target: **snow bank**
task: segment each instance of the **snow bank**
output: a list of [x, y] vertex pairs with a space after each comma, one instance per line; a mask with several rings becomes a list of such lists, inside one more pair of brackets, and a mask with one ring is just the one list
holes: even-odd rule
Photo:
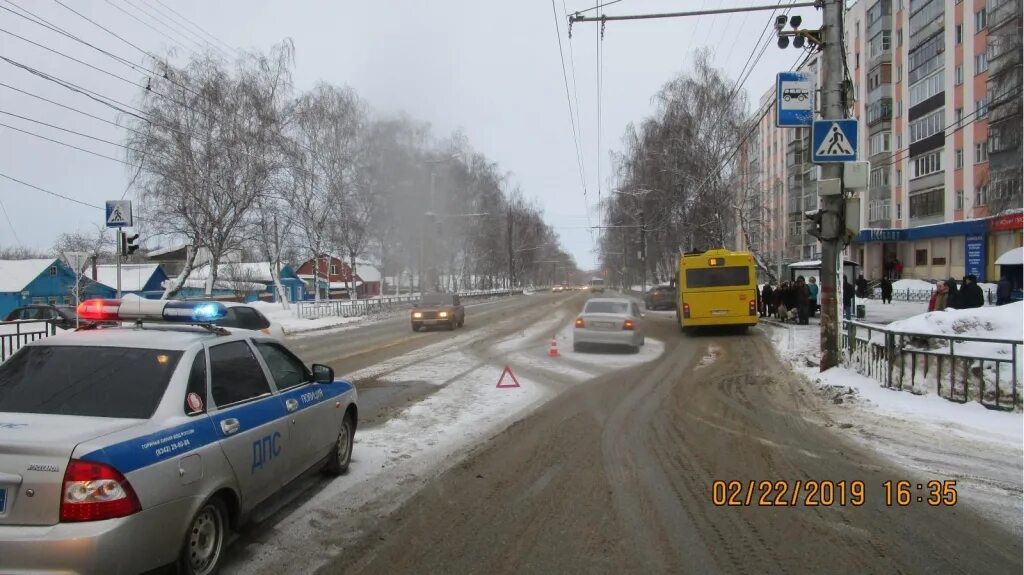
[[905, 332], [927, 334], [967, 336], [1019, 340], [1024, 336], [1024, 302], [1016, 302], [1005, 306], [931, 312], [915, 316], [889, 324], [889, 329]]
[[280, 325], [286, 334], [290, 335], [310, 331], [343, 326], [350, 326], [366, 320], [368, 316], [341, 317], [333, 316], [311, 319], [296, 317], [296, 309], [294, 304], [287, 310], [283, 309], [279, 303], [257, 301], [248, 304], [257, 309], [272, 322]]
[[915, 421], [919, 424], [935, 428], [936, 433], [951, 432], [985, 441], [995, 441], [1020, 446], [1022, 441], [1022, 414], [990, 410], [975, 401], [964, 403], [953, 402], [936, 395], [919, 395], [885, 387], [879, 382], [842, 366], [823, 372], [819, 371], [817, 359], [819, 355], [819, 329], [803, 326], [773, 329], [771, 336], [781, 358], [790, 363], [793, 369], [825, 390], [837, 390], [836, 396], [872, 411]]
[[893, 291], [907, 291], [905, 290], [934, 292], [935, 287], [935, 283], [919, 279], [902, 279], [893, 282]]

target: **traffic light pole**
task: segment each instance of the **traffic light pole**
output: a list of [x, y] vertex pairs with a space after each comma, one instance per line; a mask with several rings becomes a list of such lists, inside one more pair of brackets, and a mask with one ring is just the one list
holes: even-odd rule
[[122, 295], [122, 283], [121, 279], [122, 270], [121, 266], [126, 240], [126, 233], [120, 229], [117, 232], [117, 246], [116, 269], [116, 296], [119, 300]]
[[[838, 365], [840, 356], [839, 325], [843, 297], [842, 266], [842, 239], [845, 234], [845, 202], [843, 194], [821, 196], [821, 274], [820, 370], [824, 371]], [[822, 83], [820, 95], [820, 114], [823, 119], [838, 119], [846, 117], [845, 96], [846, 85], [844, 72], [842, 27], [843, 9], [842, 0], [824, 0], [822, 7]], [[843, 172], [842, 164], [822, 164], [820, 180], [842, 179]]]

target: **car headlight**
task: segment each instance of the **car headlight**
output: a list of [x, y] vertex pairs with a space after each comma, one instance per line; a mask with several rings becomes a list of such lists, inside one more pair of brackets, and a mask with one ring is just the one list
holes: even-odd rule
[[420, 312], [414, 312], [413, 314], [413, 318], [422, 318], [422, 313]]
[[444, 311], [443, 311], [438, 314], [440, 318], [446, 318], [448, 315], [448, 313]]

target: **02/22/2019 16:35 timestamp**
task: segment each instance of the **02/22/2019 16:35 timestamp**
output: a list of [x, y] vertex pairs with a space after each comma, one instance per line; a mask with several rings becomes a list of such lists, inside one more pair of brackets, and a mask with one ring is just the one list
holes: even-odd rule
[[[716, 480], [711, 483], [712, 503], [716, 506], [747, 506], [770, 507], [863, 506], [867, 501], [867, 491], [865, 482], [861, 480], [797, 480], [793, 481], [783, 480]], [[935, 507], [949, 507], [956, 505], [958, 497], [955, 480], [932, 480], [921, 482], [914, 482], [907, 480], [888, 480], [881, 483], [886, 507], [905, 507], [919, 504]]]

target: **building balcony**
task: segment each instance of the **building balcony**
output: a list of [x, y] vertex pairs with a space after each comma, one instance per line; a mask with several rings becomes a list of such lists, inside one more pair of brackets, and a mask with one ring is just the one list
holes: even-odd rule
[[867, 107], [867, 125], [870, 127], [885, 121], [891, 121], [892, 117], [892, 97], [887, 98], [883, 98]]

